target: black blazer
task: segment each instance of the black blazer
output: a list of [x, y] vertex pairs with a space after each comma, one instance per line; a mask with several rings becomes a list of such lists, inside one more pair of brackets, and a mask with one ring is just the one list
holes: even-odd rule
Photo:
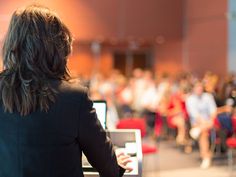
[[5, 113], [2, 106], [0, 106], [0, 177], [83, 177], [83, 173], [81, 165], [81, 153], [84, 152], [92, 166], [99, 172], [102, 177], [115, 177], [122, 176], [124, 170], [118, 166], [111, 142], [107, 137], [105, 132], [97, 118], [95, 110], [92, 107], [92, 101], [89, 100], [86, 89], [79, 86], [74, 86], [66, 82], [55, 82], [54, 85], [58, 92], [56, 102], [52, 104], [48, 112], [36, 111], [22, 118], [18, 113]]

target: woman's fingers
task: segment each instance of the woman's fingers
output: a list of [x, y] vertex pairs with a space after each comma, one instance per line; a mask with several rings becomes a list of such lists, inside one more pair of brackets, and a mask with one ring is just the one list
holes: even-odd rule
[[125, 155], [124, 152], [121, 152], [116, 155], [118, 159], [120, 156], [124, 156]]
[[131, 157], [128, 155], [121, 155], [118, 157], [120, 160], [123, 160]]
[[122, 161], [122, 164], [126, 166], [129, 162], [132, 162], [131, 159], [126, 159]]
[[126, 155], [123, 154], [125, 153], [120, 153], [122, 154], [117, 155], [117, 160], [119, 165], [126, 170], [131, 171], [133, 170], [133, 168], [126, 165], [130, 162], [132, 162], [132, 159], [131, 161], [130, 156]]

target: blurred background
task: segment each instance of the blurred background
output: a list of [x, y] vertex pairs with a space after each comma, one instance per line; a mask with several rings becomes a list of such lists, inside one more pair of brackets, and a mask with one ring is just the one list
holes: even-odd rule
[[[155, 145], [158, 150], [144, 157], [144, 176], [148, 177], [157, 176], [169, 177], [186, 176], [197, 176], [218, 177], [229, 176], [228, 163], [228, 143], [226, 149], [222, 148], [226, 144], [226, 139], [232, 137], [227, 132], [227, 137], [221, 140], [219, 151], [216, 150], [219, 127], [212, 127], [216, 133], [209, 135], [210, 144], [214, 145], [212, 149], [212, 166], [206, 170], [199, 169], [200, 161], [198, 144], [188, 135], [191, 128], [189, 118], [184, 118], [185, 143], [178, 143], [179, 123], [171, 123], [168, 118], [171, 110], [175, 105], [172, 99], [176, 94], [184, 90], [185, 97], [181, 100], [185, 103], [185, 98], [192, 94], [192, 89], [197, 80], [203, 83], [204, 90], [213, 96], [217, 109], [216, 113], [220, 115], [219, 111], [229, 97], [235, 99], [236, 81], [236, 0], [230, 0], [99, 0], [0, 0], [0, 48], [2, 46], [11, 16], [15, 9], [34, 3], [42, 4], [57, 12], [60, 17], [70, 29], [74, 38], [73, 51], [68, 61], [68, 67], [72, 77], [79, 78], [83, 84], [90, 88], [91, 99], [105, 99], [108, 103], [108, 121], [110, 128], [115, 128], [118, 122], [124, 118], [136, 117], [145, 119], [147, 126], [147, 134], [143, 140]], [[190, 115], [187, 109], [176, 107]], [[230, 109], [230, 118], [233, 119], [234, 115]], [[212, 136], [217, 138], [212, 141]], [[231, 105], [232, 109], [236, 105]]]
[[60, 0], [49, 1], [43, 0], [0, 0], [0, 40], [2, 41], [6, 32], [11, 15], [15, 9], [35, 2], [42, 4], [56, 11], [62, 19], [72, 31], [75, 40], [74, 47], [74, 51], [69, 63], [69, 67], [74, 74], [90, 76], [94, 69], [96, 60], [99, 60], [97, 69], [104, 74], [109, 74], [113, 68], [119, 69], [126, 74], [131, 74], [132, 69], [137, 67], [150, 69], [156, 73], [168, 72], [172, 74], [183, 71], [190, 71], [200, 75], [209, 70], [222, 76], [226, 75], [230, 71], [235, 71], [235, 62], [233, 59], [233, 51], [235, 46], [236, 38], [233, 32], [235, 22], [235, 4], [233, 0], [157, 0], [138, 1], [132, 0], [127, 1], [123, 0], [103, 0], [99, 1], [93, 0], [71, 0], [67, 2]]

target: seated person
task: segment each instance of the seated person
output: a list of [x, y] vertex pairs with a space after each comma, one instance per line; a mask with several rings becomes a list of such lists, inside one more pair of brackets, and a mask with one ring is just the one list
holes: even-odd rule
[[173, 95], [171, 96], [168, 108], [168, 115], [167, 119], [168, 125], [172, 128], [177, 128], [177, 132], [176, 143], [179, 145], [185, 145], [186, 143], [186, 127], [185, 123], [188, 118], [187, 112], [185, 104], [185, 97], [186, 95], [183, 87], [180, 87], [177, 92]]
[[198, 138], [200, 153], [202, 160], [201, 166], [200, 167], [204, 169], [209, 167], [211, 163], [211, 152], [209, 146], [210, 146], [209, 139], [209, 131], [213, 126], [213, 121], [216, 115], [216, 105], [214, 99], [212, 95], [204, 92], [203, 85], [201, 82], [196, 82], [194, 86], [192, 94], [187, 98], [186, 102], [187, 110], [189, 115], [192, 128], [190, 131], [190, 135], [197, 134], [199, 135], [199, 137], [195, 136], [195, 138]]
[[236, 88], [232, 88], [232, 90], [230, 91], [228, 96], [221, 101], [222, 104], [218, 105], [217, 112], [217, 121], [216, 119], [217, 127], [217, 135], [219, 135], [221, 148], [221, 152], [225, 152], [227, 151], [226, 138], [232, 136], [233, 132], [232, 118], [235, 117], [236, 96]]

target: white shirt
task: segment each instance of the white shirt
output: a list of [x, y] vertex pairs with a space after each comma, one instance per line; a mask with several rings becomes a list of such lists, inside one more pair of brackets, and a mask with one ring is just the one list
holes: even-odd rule
[[190, 117], [190, 120], [192, 124], [196, 123], [198, 117], [200, 117], [206, 120], [210, 120], [212, 116], [216, 111], [216, 104], [212, 95], [208, 93], [204, 93], [200, 96], [193, 94], [188, 97], [186, 101], [187, 110]]

